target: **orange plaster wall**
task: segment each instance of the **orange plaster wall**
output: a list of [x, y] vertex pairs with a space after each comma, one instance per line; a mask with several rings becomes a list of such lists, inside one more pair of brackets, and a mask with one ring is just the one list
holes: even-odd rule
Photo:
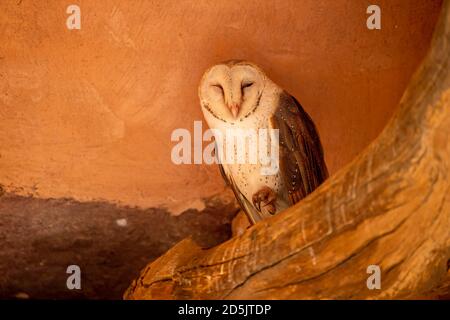
[[178, 213], [189, 207], [202, 208], [202, 199], [221, 192], [224, 186], [217, 167], [204, 165], [173, 165], [170, 159], [171, 133], [176, 128], [193, 129], [193, 121], [202, 119], [197, 97], [197, 85], [204, 70], [212, 64], [233, 58], [247, 59], [259, 64], [273, 80], [298, 98], [318, 126], [323, 142], [329, 169], [333, 173], [351, 160], [378, 135], [392, 114], [411, 75], [426, 52], [440, 7], [440, 0], [375, 0], [382, 10], [382, 30], [369, 31], [366, 27], [366, 9], [373, 1], [326, 0], [232, 1], [184, 0], [177, 1], [76, 1], [81, 9], [81, 30], [68, 30], [65, 26], [67, 1], [1, 1], [0, 6], [0, 183], [7, 191], [47, 198], [71, 197], [80, 200], [100, 199], [145, 207], [165, 206]]

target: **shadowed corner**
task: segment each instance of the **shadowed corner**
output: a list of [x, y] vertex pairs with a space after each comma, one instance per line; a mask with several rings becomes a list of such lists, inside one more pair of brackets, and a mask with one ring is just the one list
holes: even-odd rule
[[[19, 196], [3, 192], [0, 196], [0, 240], [2, 247], [0, 254], [0, 299], [7, 299], [120, 299], [125, 290], [149, 260], [154, 260], [182, 239], [189, 238], [204, 247], [211, 247], [228, 239], [231, 235], [231, 222], [237, 211], [236, 203], [224, 203], [218, 198], [207, 199], [205, 209], [200, 212], [196, 210], [188, 210], [177, 216], [173, 216], [164, 209], [156, 208], [143, 209], [119, 206], [105, 202], [81, 202], [70, 199], [43, 199]], [[68, 275], [65, 269], [70, 265], [78, 265], [81, 269], [81, 290], [69, 290], [66, 286]]]

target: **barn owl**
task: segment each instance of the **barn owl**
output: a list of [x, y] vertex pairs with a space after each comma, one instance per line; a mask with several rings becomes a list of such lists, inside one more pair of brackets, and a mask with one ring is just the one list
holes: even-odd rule
[[318, 133], [314, 124], [297, 100], [269, 79], [259, 67], [251, 62], [232, 60], [211, 67], [204, 73], [199, 86], [199, 98], [204, 117], [215, 137], [219, 132], [222, 139], [228, 130], [245, 129], [278, 129], [278, 139], [272, 139], [266, 143], [277, 143], [279, 154], [279, 169], [275, 174], [267, 175], [261, 174], [262, 163], [225, 163], [219, 160], [219, 167], [223, 177], [233, 190], [237, 200], [251, 222], [255, 223], [293, 205], [317, 188], [328, 176], [322, 148]]

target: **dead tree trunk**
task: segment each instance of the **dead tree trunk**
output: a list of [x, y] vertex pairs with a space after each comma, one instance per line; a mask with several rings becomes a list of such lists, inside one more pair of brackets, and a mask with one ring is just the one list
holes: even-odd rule
[[[414, 76], [401, 101], [397, 112], [380, 136], [350, 164], [328, 180], [312, 194], [293, 207], [248, 229], [244, 234], [208, 250], [202, 249], [190, 240], [184, 240], [146, 268], [125, 294], [126, 299], [222, 299], [226, 298], [253, 299], [382, 298], [415, 298], [438, 288], [449, 290], [448, 261], [450, 257], [450, 104], [450, 1], [445, 1], [429, 53]], [[381, 290], [369, 290], [366, 284], [368, 265], [378, 265], [381, 269]]]

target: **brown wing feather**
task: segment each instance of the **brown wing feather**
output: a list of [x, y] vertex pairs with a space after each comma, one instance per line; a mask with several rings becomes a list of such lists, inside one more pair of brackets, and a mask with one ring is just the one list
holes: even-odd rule
[[295, 98], [284, 92], [280, 96], [279, 105], [272, 119], [274, 126], [279, 129], [280, 141], [280, 168], [287, 190], [291, 204], [295, 204], [320, 185], [328, 176], [328, 171], [324, 159], [323, 150], [318, 133], [312, 120]]

